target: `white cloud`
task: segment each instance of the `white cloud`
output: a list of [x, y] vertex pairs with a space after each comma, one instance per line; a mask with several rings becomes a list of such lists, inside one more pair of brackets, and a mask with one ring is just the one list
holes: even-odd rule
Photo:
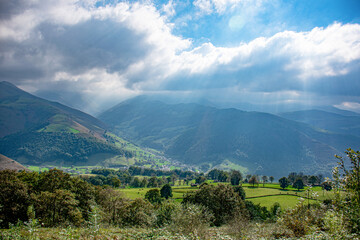
[[222, 76], [222, 80], [227, 87], [226, 77], [235, 78], [240, 75], [243, 77], [236, 79], [231, 79], [234, 84], [244, 84], [258, 87], [259, 85], [266, 84], [267, 81], [272, 83], [275, 91], [282, 87], [289, 88], [289, 82], [294, 85], [303, 85], [304, 81], [308, 84], [330, 77], [344, 76], [354, 69], [354, 64], [359, 68], [360, 52], [360, 25], [356, 24], [348, 24], [344, 25], [336, 23], [326, 28], [315, 28], [309, 32], [291, 32], [289, 31], [281, 32], [269, 38], [258, 38], [246, 44], [241, 44], [237, 47], [230, 48], [216, 47], [210, 43], [206, 43], [201, 46], [190, 51], [184, 51], [169, 65], [168, 69], [175, 69], [174, 74], [186, 72], [190, 76], [194, 74], [213, 75], [208, 77], [207, 81], [216, 81], [213, 77], [218, 78]]
[[175, 15], [176, 13], [175, 8], [175, 4], [172, 0], [168, 0], [170, 1], [168, 3], [163, 5], [162, 10], [165, 14], [167, 17], [171, 17]]
[[341, 104], [335, 105], [334, 106], [340, 109], [353, 111], [356, 112], [360, 113], [360, 103], [356, 102], [342, 102]]
[[215, 12], [218, 14], [224, 14], [228, 11], [233, 11], [239, 7], [240, 7], [243, 11], [245, 7], [247, 12], [256, 12], [262, 5], [266, 0], [195, 0], [193, 3], [194, 6], [199, 9], [200, 13], [206, 15], [211, 14]]
[[[250, 95], [255, 92], [264, 97], [268, 92], [272, 97], [282, 95], [286, 100], [301, 99], [301, 91], [322, 92], [325, 86], [338, 86], [345, 81], [349, 82], [360, 68], [360, 24], [336, 24], [323, 28], [316, 28], [307, 32], [282, 31], [270, 37], [261, 37], [234, 47], [218, 47], [210, 42], [192, 48], [192, 39], [185, 39], [172, 33], [173, 26], [168, 17], [172, 15], [174, 3], [170, 0], [160, 11], [150, 3], [138, 3], [120, 2], [116, 4], [95, 8], [93, 1], [69, 1], [35, 1], [9, 18], [0, 20], [0, 78], [27, 86], [39, 85], [38, 90], [59, 91], [78, 91], [92, 107], [97, 102], [106, 102], [119, 99], [146, 91], [179, 90], [200, 90], [237, 88]], [[263, 1], [198, 0], [193, 3], [209, 15], [213, 10], [220, 14], [240, 4], [254, 4], [255, 10], [249, 16], [255, 16]], [[235, 28], [241, 25], [235, 16], [234, 23]], [[345, 93], [352, 85], [340, 89]]]
[[[26, 8], [22, 9], [19, 14], [15, 14], [9, 19], [4, 19], [0, 20], [0, 39], [13, 39], [17, 41], [23, 41], [29, 38], [33, 30], [40, 24], [44, 22], [50, 22], [57, 24], [73, 25], [87, 20], [91, 17], [89, 10], [84, 7], [90, 8], [91, 6], [88, 1], [67, 0], [63, 1], [49, 0], [47, 1], [31, 1], [24, 4]], [[20, 8], [23, 6], [18, 6], [16, 7]]]

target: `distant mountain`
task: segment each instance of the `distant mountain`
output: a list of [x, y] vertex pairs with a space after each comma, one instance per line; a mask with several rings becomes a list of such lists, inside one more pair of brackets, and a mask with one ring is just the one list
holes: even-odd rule
[[16, 161], [5, 156], [1, 154], [0, 155], [0, 170], [4, 170], [9, 169], [7, 170], [24, 171], [29, 171], [29, 169], [28, 169]]
[[255, 112], [247, 112], [234, 109], [219, 109], [212, 107], [195, 104], [168, 104], [141, 96], [123, 102], [101, 114], [98, 118], [111, 126], [114, 131], [142, 146], [147, 146], [163, 151], [171, 158], [190, 164], [196, 164], [204, 169], [215, 166], [236, 168], [254, 173], [278, 176], [285, 175], [292, 171], [302, 171], [306, 173], [327, 172], [335, 164], [334, 154], [341, 154], [347, 147], [356, 146], [360, 143], [360, 138], [349, 135], [330, 133], [315, 129], [308, 125], [270, 114]]
[[[339, 110], [338, 113], [329, 112], [320, 110], [306, 110], [304, 111], [298, 111], [279, 114], [279, 116], [292, 120], [309, 124], [315, 127], [323, 129], [331, 132], [338, 133], [353, 135], [360, 137], [360, 115], [356, 115], [356, 113], [351, 114], [351, 112]], [[345, 113], [347, 115], [341, 115]]]
[[123, 156], [131, 156], [131, 153], [113, 144], [108, 141], [109, 137], [106, 135], [105, 124], [90, 115], [55, 102], [51, 102], [32, 95], [7, 82], [0, 82], [0, 153], [15, 159], [22, 163], [37, 164], [47, 162], [67, 164], [86, 163], [94, 155], [107, 153], [112, 156], [118, 155]]

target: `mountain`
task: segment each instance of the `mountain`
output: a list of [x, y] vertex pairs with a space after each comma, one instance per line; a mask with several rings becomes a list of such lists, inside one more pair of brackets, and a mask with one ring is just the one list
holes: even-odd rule
[[28, 93], [7, 82], [0, 82], [0, 153], [15, 159], [22, 163], [33, 164], [50, 163], [73, 164], [87, 163], [97, 155], [102, 154], [108, 154], [108, 156], [118, 156], [131, 157], [132, 153], [112, 143], [114, 140], [106, 133], [105, 124], [90, 115], [55, 102], [51, 102], [35, 96]]
[[0, 155], [0, 170], [6, 170], [6, 169], [18, 171], [29, 171], [29, 169], [28, 169], [19, 163], [14, 160], [7, 157], [1, 154]]
[[330, 133], [315, 129], [308, 125], [270, 114], [255, 112], [247, 112], [235, 109], [218, 109], [214, 107], [204, 106], [197, 104], [169, 104], [159, 101], [154, 101], [146, 97], [141, 96], [121, 103], [99, 115], [99, 119], [111, 126], [113, 131], [140, 145], [149, 147], [164, 151], [167, 156], [188, 164], [194, 164], [206, 169], [215, 166], [222, 167], [237, 168], [245, 172], [278, 176], [285, 175], [292, 171], [308, 173], [327, 173], [335, 163], [334, 154], [341, 154], [346, 148], [359, 145], [360, 138], [352, 135]]
[[306, 123], [311, 125], [331, 132], [348, 134], [353, 135], [360, 137], [360, 115], [356, 115], [356, 113], [351, 114], [351, 112], [347, 111], [343, 111], [341, 110], [336, 113], [326, 111], [318, 110], [307, 110], [301, 111], [290, 112], [279, 114], [279, 116], [292, 120], [301, 122]]
[[35, 96], [28, 93], [7, 82], [0, 82], [0, 137], [30, 129], [36, 128], [40, 132], [46, 132], [63, 131], [87, 134], [97, 138], [101, 139], [104, 132], [105, 125], [97, 119], [87, 114], [82, 112], [55, 102], [51, 102]]

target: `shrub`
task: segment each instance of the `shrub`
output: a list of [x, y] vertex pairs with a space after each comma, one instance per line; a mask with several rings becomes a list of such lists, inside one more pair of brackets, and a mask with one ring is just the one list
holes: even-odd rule
[[181, 208], [177, 208], [172, 217], [171, 225], [170, 223], [167, 228], [169, 232], [173, 233], [177, 233], [190, 236], [196, 236], [201, 239], [208, 239], [208, 228], [211, 221], [213, 217], [212, 215], [204, 206], [188, 203], [181, 206]]
[[220, 184], [216, 186], [212, 185], [202, 185], [198, 191], [188, 193], [184, 198], [183, 203], [185, 204], [189, 203], [202, 205], [208, 209], [214, 216], [214, 225], [218, 226], [226, 222], [227, 220], [232, 218], [235, 214], [239, 213], [245, 209], [244, 203], [238, 194], [234, 192], [233, 186]]

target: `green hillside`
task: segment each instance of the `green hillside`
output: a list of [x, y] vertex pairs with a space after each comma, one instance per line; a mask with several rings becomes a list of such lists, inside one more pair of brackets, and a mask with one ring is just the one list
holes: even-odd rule
[[136, 164], [134, 165], [153, 167], [161, 167], [165, 165], [173, 166], [170, 162], [165, 159], [160, 152], [142, 149], [130, 143], [106, 130], [106, 125], [99, 120], [87, 114], [55, 102], [51, 102], [32, 95], [7, 82], [0, 82], [0, 153], [10, 157], [22, 163], [37, 165], [41, 164], [64, 165], [103, 165], [109, 167], [117, 167]]
[[317, 130], [308, 125], [285, 119], [271, 114], [241, 111], [236, 109], [220, 109], [193, 104], [168, 104], [158, 101], [154, 101], [142, 96], [124, 102], [99, 115], [100, 119], [111, 126], [113, 131], [140, 145], [149, 147], [164, 151], [167, 156], [185, 163], [198, 165], [204, 170], [214, 166], [232, 165], [244, 172], [248, 171], [259, 174], [270, 174], [278, 176], [294, 171], [302, 171], [306, 173], [327, 172], [335, 164], [333, 154], [341, 154], [343, 150], [351, 146], [355, 146], [360, 142], [360, 138], [354, 136], [328, 133]]

